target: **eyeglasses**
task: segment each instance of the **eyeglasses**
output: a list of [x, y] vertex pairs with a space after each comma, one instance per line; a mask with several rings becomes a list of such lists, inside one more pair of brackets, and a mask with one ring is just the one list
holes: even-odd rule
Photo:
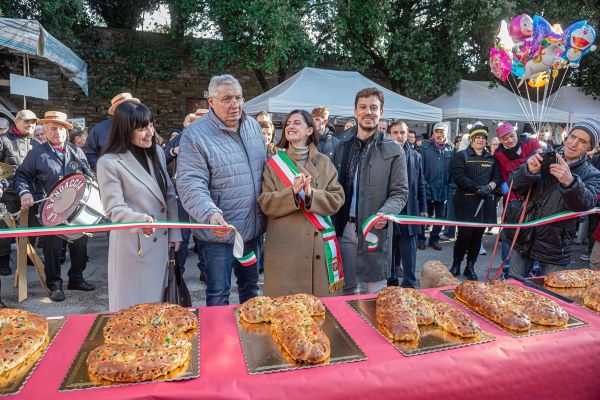
[[242, 96], [231, 97], [227, 96], [222, 99], [215, 99], [217, 100], [222, 104], [228, 106], [230, 106], [235, 102], [239, 105], [243, 104], [245, 100]]

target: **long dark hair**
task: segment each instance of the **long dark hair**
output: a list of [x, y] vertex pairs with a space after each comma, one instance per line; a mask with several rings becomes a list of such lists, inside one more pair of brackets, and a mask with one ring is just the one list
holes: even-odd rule
[[[107, 146], [102, 154], [121, 154], [132, 150], [134, 145], [132, 142], [133, 135], [135, 130], [144, 128], [153, 122], [152, 114], [149, 108], [142, 103], [126, 102], [117, 107], [113, 115], [109, 139]], [[152, 147], [143, 150], [150, 159], [156, 175], [157, 182], [166, 201], [166, 188], [167, 186], [165, 174], [159, 162], [156, 147], [156, 135], [152, 136]]]
[[298, 109], [299, 110], [294, 110], [289, 113], [283, 123], [283, 131], [280, 139], [277, 145], [278, 148], [286, 149], [290, 146], [285, 136], [285, 130], [289, 119], [292, 115], [297, 114], [301, 115], [308, 126], [308, 127], [313, 129], [312, 133], [307, 139], [307, 146], [312, 143], [317, 146], [319, 142], [319, 135], [314, 128], [314, 123], [311, 115], [307, 111]]

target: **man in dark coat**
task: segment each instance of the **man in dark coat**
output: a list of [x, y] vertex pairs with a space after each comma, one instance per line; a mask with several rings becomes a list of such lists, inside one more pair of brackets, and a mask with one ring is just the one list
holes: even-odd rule
[[363, 222], [373, 214], [399, 214], [406, 204], [408, 195], [408, 185], [404, 150], [378, 130], [378, 123], [383, 113], [384, 97], [383, 92], [375, 88], [367, 88], [359, 91], [355, 97], [355, 116], [357, 120], [357, 126], [349, 130], [347, 136], [339, 143], [334, 154], [333, 161], [345, 193], [345, 203], [334, 217], [334, 224], [339, 241], [344, 268], [344, 294], [358, 294], [358, 282], [366, 283], [368, 293], [374, 293], [386, 286], [390, 275], [392, 231], [391, 225], [385, 220], [379, 221], [371, 232], [378, 237], [378, 246], [374, 251], [370, 251], [360, 228]]
[[[81, 149], [72, 144], [67, 142], [67, 129], [72, 129], [72, 125], [68, 123], [66, 114], [55, 111], [48, 111], [40, 122], [44, 127], [44, 131], [48, 141], [31, 150], [23, 162], [17, 169], [15, 175], [15, 188], [21, 199], [21, 205], [23, 209], [28, 209], [34, 205], [34, 195], [36, 187], [42, 190], [44, 198], [49, 194], [54, 186], [66, 176], [78, 171], [92, 178], [93, 174]], [[58, 302], [63, 301], [65, 297], [62, 287], [60, 255], [63, 245], [63, 239], [58, 236], [44, 236], [43, 247], [46, 282], [47, 286], [50, 291], [50, 299]], [[71, 267], [68, 274], [69, 278], [68, 289], [88, 291], [94, 290], [95, 286], [84, 280], [83, 275], [87, 262], [87, 236], [83, 236], [69, 243], [69, 250], [71, 257]]]
[[319, 142], [317, 146], [318, 151], [332, 158], [335, 150], [340, 140], [340, 139], [335, 136], [335, 132], [332, 126], [328, 124], [329, 118], [329, 112], [326, 106], [321, 106], [313, 109], [311, 113], [316, 131], [319, 133]]
[[[432, 136], [432, 140], [424, 140], [418, 151], [422, 155], [423, 170], [425, 178], [426, 188], [426, 196], [429, 216], [437, 218], [445, 218], [446, 214], [446, 204], [450, 191], [449, 187], [450, 183], [450, 163], [454, 155], [453, 145], [447, 141], [448, 126], [445, 122], [441, 122], [434, 125]], [[438, 251], [442, 249], [439, 243], [442, 225], [433, 225], [429, 239], [429, 246]], [[423, 231], [419, 238], [418, 248], [424, 251], [426, 238]]]
[[[103, 153], [108, 143], [113, 119], [109, 118], [93, 126], [87, 138], [83, 151], [91, 167], [95, 170], [97, 162], [100, 157]], [[127, 101], [131, 101], [136, 103], [140, 103], [139, 99], [135, 98], [134, 99], [130, 93], [121, 93], [113, 97], [108, 113], [111, 117], [114, 113], [114, 110], [121, 104]]]
[[[451, 168], [451, 177], [457, 188], [455, 192], [454, 205], [455, 216], [458, 221], [496, 223], [496, 206], [494, 190], [501, 184], [500, 172], [497, 162], [487, 148], [488, 128], [477, 124], [470, 129], [469, 136], [470, 145], [464, 150], [458, 152], [452, 161]], [[467, 264], [463, 274], [470, 280], [478, 280], [474, 268], [479, 252], [485, 228], [459, 226], [457, 238], [455, 243], [451, 273], [456, 276], [460, 274], [460, 267], [463, 259], [467, 254]]]
[[[32, 139], [37, 121], [37, 117], [31, 110], [22, 110], [17, 113], [15, 124], [1, 138], [0, 162], [16, 167], [21, 164], [32, 147]], [[7, 211], [11, 213], [15, 213], [19, 210], [21, 206], [19, 197], [15, 191], [13, 179], [13, 175], [2, 183], [2, 192], [0, 202], [6, 205]], [[0, 275], [10, 275], [12, 271], [10, 266], [11, 246], [11, 238], [0, 239]], [[35, 213], [30, 213], [28, 221], [29, 226], [37, 226]], [[7, 228], [2, 220], [0, 227]], [[31, 237], [30, 241], [34, 241]]]
[[[402, 121], [393, 121], [389, 128], [389, 136], [403, 148], [406, 156], [408, 183], [408, 202], [400, 214], [404, 215], [427, 216], [427, 207], [425, 195], [425, 183], [423, 174], [420, 154], [414, 150], [408, 141], [409, 130], [407, 124]], [[414, 288], [416, 281], [416, 269], [417, 237], [421, 230], [420, 225], [408, 225], [394, 224], [393, 228], [394, 232], [392, 248], [392, 260], [391, 277], [388, 281], [388, 285], [398, 285], [398, 277], [403, 271], [402, 287]]]
[[[535, 153], [509, 177], [509, 184], [512, 179], [512, 190], [525, 197], [530, 189], [531, 191], [526, 209], [525, 222], [549, 216], [566, 211], [581, 212], [595, 207], [600, 186], [600, 172], [586, 161], [586, 153], [600, 144], [600, 120], [587, 119], [577, 123], [573, 126], [562, 147], [557, 149], [555, 155], [556, 161], [548, 166], [544, 163], [542, 154]], [[576, 233], [577, 218], [520, 230], [510, 261], [510, 274], [525, 277], [534, 260], [539, 260], [542, 275], [566, 268], [570, 263], [571, 245]], [[518, 222], [520, 212], [523, 206], [522, 202], [509, 202], [505, 222]], [[510, 228], [502, 231], [502, 239], [512, 244], [515, 231]]]

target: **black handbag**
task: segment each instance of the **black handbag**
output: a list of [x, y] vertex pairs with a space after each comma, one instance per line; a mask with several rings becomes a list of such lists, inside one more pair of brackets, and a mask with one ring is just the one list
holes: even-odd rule
[[178, 261], [177, 254], [172, 247], [169, 252], [169, 260], [167, 264], [167, 278], [163, 301], [168, 303], [177, 304], [184, 307], [188, 307], [192, 306], [191, 296], [182, 275]]

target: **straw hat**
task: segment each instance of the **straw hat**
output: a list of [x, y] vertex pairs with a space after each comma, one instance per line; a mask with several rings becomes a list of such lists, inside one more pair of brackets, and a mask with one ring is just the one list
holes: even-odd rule
[[38, 123], [42, 125], [53, 122], [62, 125], [69, 130], [73, 129], [73, 125], [67, 121], [67, 114], [57, 111], [48, 111], [44, 113], [44, 118], [39, 120]]
[[139, 104], [140, 100], [136, 98], [135, 97], [134, 99], [130, 93], [121, 93], [117, 95], [111, 100], [111, 106], [108, 111], [108, 115], [113, 115], [117, 107], [121, 104], [125, 102], [130, 101]]

